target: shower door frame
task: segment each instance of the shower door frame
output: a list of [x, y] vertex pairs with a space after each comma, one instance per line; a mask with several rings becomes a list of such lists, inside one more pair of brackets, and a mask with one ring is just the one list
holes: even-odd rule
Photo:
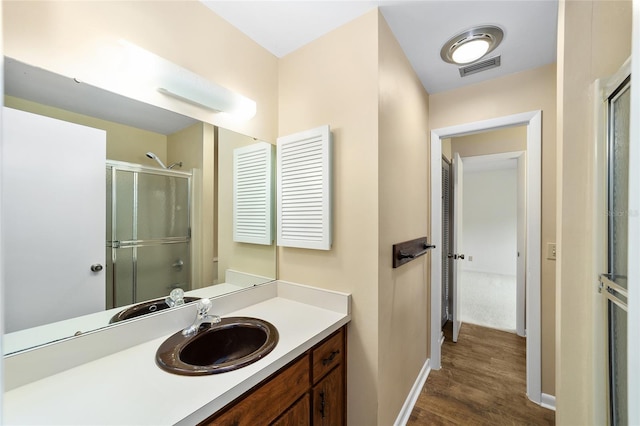
[[[627, 338], [627, 377], [628, 381], [627, 405], [629, 424], [637, 424], [633, 420], [634, 404], [628, 404], [632, 400], [634, 391], [633, 378], [633, 354], [637, 353], [633, 346], [633, 326], [632, 318], [633, 310], [631, 297], [627, 297], [627, 303], [619, 306], [619, 298], [609, 292], [606, 284], [610, 283], [608, 273], [602, 274], [607, 278], [602, 278], [601, 274], [609, 269], [611, 257], [609, 245], [610, 215], [603, 213], [603, 205], [608, 214], [610, 200], [609, 195], [611, 188], [610, 176], [611, 160], [610, 155], [609, 100], [632, 73], [631, 58], [628, 58], [615, 74], [605, 78], [597, 79], [593, 84], [595, 105], [594, 117], [595, 123], [595, 133], [593, 186], [594, 190], [593, 213], [595, 222], [593, 276], [600, 296], [594, 304], [595, 331], [594, 362], [597, 367], [595, 374], [594, 399], [598, 404], [595, 417], [597, 422], [612, 422], [612, 404], [613, 400], [610, 379], [611, 368], [610, 323], [611, 304], [618, 306], [627, 312], [628, 333]], [[633, 176], [637, 168], [632, 166], [638, 163], [637, 143], [630, 131], [629, 144], [628, 231], [627, 259], [636, 259], [638, 254], [637, 224], [638, 220], [637, 197], [637, 180]], [[627, 266], [628, 285], [638, 282], [637, 262], [630, 261]], [[636, 85], [630, 84], [632, 104]], [[631, 120], [630, 127], [634, 127], [634, 120]], [[631, 117], [635, 114], [632, 108]]]
[[111, 276], [111, 281], [106, 289], [111, 292], [112, 308], [116, 307], [116, 281], [117, 259], [115, 248], [132, 248], [133, 270], [132, 303], [138, 303], [137, 298], [137, 247], [156, 246], [170, 244], [178, 244], [187, 243], [189, 252], [188, 285], [192, 288], [192, 267], [193, 257], [191, 241], [193, 188], [192, 173], [145, 166], [138, 164], [112, 160], [106, 160], [106, 169], [111, 171], [111, 221], [112, 239], [117, 228], [117, 189], [115, 184], [117, 170], [135, 173], [134, 178], [134, 217], [137, 217], [138, 177], [139, 173], [172, 177], [187, 178], [187, 204], [188, 232], [187, 237], [172, 237], [158, 238], [151, 240], [137, 240], [137, 221], [133, 222], [133, 239], [126, 241], [113, 240], [107, 242], [107, 248], [111, 248], [111, 262], [113, 269]]

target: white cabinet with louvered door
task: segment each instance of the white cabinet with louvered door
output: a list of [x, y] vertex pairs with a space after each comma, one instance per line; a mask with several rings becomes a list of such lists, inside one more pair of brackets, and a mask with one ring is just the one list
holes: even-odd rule
[[233, 189], [233, 238], [235, 242], [249, 243], [265, 245], [270, 245], [273, 241], [273, 145], [265, 142], [259, 142], [254, 144], [234, 150]]
[[277, 145], [277, 199], [278, 203], [277, 218], [278, 222], [277, 233], [277, 245], [282, 246], [312, 249], [329, 250], [332, 242], [331, 237], [332, 222], [331, 213], [331, 135], [329, 125], [320, 127], [285, 137], [278, 138]]

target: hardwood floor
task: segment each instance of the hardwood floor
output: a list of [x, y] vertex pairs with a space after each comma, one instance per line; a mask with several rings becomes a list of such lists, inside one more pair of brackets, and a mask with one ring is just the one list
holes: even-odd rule
[[458, 344], [451, 341], [451, 327], [450, 322], [445, 328], [445, 341], [442, 348], [442, 369], [432, 370], [413, 410], [407, 425], [411, 426], [426, 425], [555, 425], [555, 412], [544, 408], [528, 400], [525, 393], [526, 389], [525, 339], [514, 334], [464, 323], [461, 329]]

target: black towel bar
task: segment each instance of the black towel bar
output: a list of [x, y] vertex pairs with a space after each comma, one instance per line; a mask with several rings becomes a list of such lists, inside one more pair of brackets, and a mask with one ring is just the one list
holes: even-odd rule
[[428, 249], [433, 249], [437, 246], [428, 244], [427, 237], [422, 237], [413, 240], [407, 241], [393, 245], [393, 268], [396, 268], [427, 253]]

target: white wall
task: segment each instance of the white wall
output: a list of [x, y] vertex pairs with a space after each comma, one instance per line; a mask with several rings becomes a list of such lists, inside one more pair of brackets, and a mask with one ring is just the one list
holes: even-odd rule
[[463, 189], [463, 245], [461, 253], [465, 253], [465, 260], [462, 266], [463, 270], [516, 276], [517, 246], [517, 168], [480, 171], [465, 171]]

